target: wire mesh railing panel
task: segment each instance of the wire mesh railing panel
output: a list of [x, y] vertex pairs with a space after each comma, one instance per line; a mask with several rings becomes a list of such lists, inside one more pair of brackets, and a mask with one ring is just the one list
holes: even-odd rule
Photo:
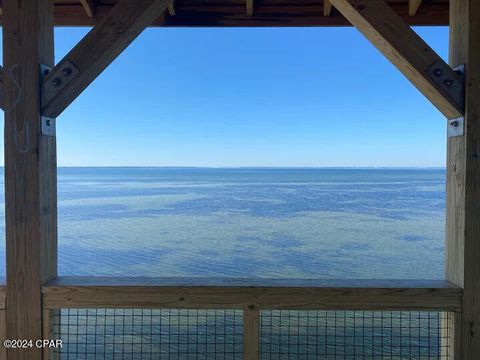
[[416, 312], [384, 311], [380, 312], [364, 311], [306, 311], [284, 310], [269, 310], [261, 312], [261, 330], [260, 351], [262, 360], [279, 359], [330, 359], [335, 360], [339, 359], [352, 360], [356, 359], [389, 360], [417, 359], [426, 360], [448, 360], [448, 341], [449, 331], [447, 321], [442, 321], [449, 314], [436, 312]]
[[57, 350], [61, 359], [172, 359], [241, 359], [243, 351], [243, 316], [241, 310], [194, 310], [186, 309], [182, 310], [156, 309], [61, 309], [55, 317], [54, 326], [54, 337], [63, 341], [63, 347]]

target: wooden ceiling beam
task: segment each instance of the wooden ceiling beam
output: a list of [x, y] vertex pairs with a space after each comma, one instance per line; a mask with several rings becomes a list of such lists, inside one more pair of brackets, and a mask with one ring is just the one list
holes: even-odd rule
[[383, 0], [330, 0], [335, 7], [387, 58], [448, 118], [454, 118], [463, 116], [464, 110], [464, 100], [463, 95], [458, 96], [451, 90], [458, 89], [463, 89], [463, 78], [453, 71], [446, 62], [396, 14]]
[[422, 2], [422, 0], [409, 0], [408, 4], [409, 10], [409, 15], [411, 16], [415, 16]]
[[329, 17], [331, 14], [332, 6], [332, 2], [331, 4], [330, 0], [323, 0], [323, 14], [325, 17]]
[[166, 10], [171, 0], [120, 0], [109, 12], [98, 25], [93, 28], [47, 75], [42, 87], [42, 115], [50, 117], [57, 117], [71, 102], [77, 98], [84, 89], [88, 87], [107, 66], [118, 57], [139, 34]]
[[95, 4], [94, 0], [80, 0], [80, 2], [85, 11], [85, 12], [89, 18], [93, 18], [95, 15]]
[[168, 8], [168, 12], [170, 16], [174, 16], [176, 15], [174, 2], [173, 0], [169, 3]]
[[246, 6], [247, 12], [247, 16], [253, 16], [253, 9], [254, 5], [253, 1], [255, 0], [246, 0]]

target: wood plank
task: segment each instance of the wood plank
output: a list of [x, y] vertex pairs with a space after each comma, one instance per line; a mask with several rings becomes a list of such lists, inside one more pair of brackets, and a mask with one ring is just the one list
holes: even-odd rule
[[[454, 118], [463, 116], [464, 108], [464, 103], [457, 101], [429, 75], [429, 70], [435, 63], [447, 68], [444, 61], [382, 0], [330, 0], [335, 7], [388, 59], [448, 118]], [[451, 80], [457, 83], [461, 82], [453, 73]]]
[[[60, 316], [60, 310], [54, 309], [44, 309], [43, 314], [43, 332], [42, 339], [57, 340], [57, 336], [55, 334], [60, 334], [59, 327], [59, 320], [56, 324], [55, 319], [56, 317]], [[49, 348], [47, 347], [43, 349], [43, 360], [56, 360], [60, 359], [60, 354], [53, 348]]]
[[466, 64], [466, 96], [465, 127], [466, 131], [464, 136], [449, 138], [447, 144], [447, 188], [446, 251], [446, 278], [456, 284], [464, 288], [462, 319], [449, 323], [455, 330], [456, 335], [451, 341], [457, 359], [476, 359], [480, 353], [480, 273], [480, 220], [480, 188], [479, 184], [480, 174], [480, 123], [479, 119], [480, 109], [480, 20], [478, 16], [480, 12], [480, 2], [473, 0], [452, 0], [451, 5], [450, 51], [450, 62], [452, 66]]
[[84, 9], [86, 14], [89, 18], [93, 18], [95, 15], [95, 5], [94, 0], [80, 0], [80, 2]]
[[169, 3], [168, 8], [168, 12], [170, 16], [174, 16], [176, 15], [174, 2], [173, 0]]
[[[4, 62], [5, 70], [15, 66], [16, 81], [22, 92], [22, 96], [18, 97], [18, 88], [12, 81], [5, 82], [5, 106], [10, 109], [5, 114], [5, 195], [6, 205], [5, 216], [6, 230], [7, 316], [7, 339], [42, 339], [42, 284], [56, 276], [57, 213], [56, 188], [56, 142], [54, 136], [42, 136], [40, 123], [40, 83], [39, 64], [54, 65], [53, 40], [53, 6], [50, 0], [27, 1], [3, 0], [4, 21], [3, 29]], [[42, 349], [7, 350], [9, 359], [42, 359]]]
[[5, 285], [1, 285], [0, 288], [0, 309], [3, 310], [6, 308], [6, 289]]
[[323, 0], [323, 15], [327, 17], [330, 16], [331, 16], [332, 4], [330, 1], [331, 0]]
[[434, 310], [459, 311], [462, 293], [461, 289], [443, 281], [340, 280], [336, 281], [314, 280], [254, 279], [190, 279], [168, 278], [80, 278], [60, 277], [50, 282], [43, 288], [45, 308], [105, 307], [158, 308], [221, 308], [290, 309], [371, 310]]
[[260, 311], [257, 309], [251, 309], [247, 308], [249, 309], [244, 309], [243, 314], [243, 360], [258, 360], [260, 357]]
[[411, 16], [415, 16], [422, 2], [422, 0], [409, 0], [409, 15]]
[[247, 16], [253, 16], [254, 5], [254, 1], [252, 0], [246, 0], [246, 6], [247, 12]]
[[[0, 310], [0, 344], [3, 344], [4, 339], [7, 339], [6, 330], [6, 311], [4, 310]], [[0, 345], [0, 360], [6, 360], [7, 358], [6, 348], [4, 346]]]
[[[95, 79], [148, 25], [166, 10], [171, 0], [138, 0], [134, 2], [126, 0], [120, 0], [109, 12], [98, 25], [93, 28], [61, 61], [47, 76], [42, 88], [42, 110], [44, 115], [55, 118]], [[65, 68], [78, 70], [78, 74], [72, 71], [72, 75], [63, 73]], [[55, 80], [61, 81], [56, 84]]]

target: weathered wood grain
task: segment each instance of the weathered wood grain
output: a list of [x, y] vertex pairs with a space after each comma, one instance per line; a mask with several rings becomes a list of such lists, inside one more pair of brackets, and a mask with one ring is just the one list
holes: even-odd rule
[[[435, 64], [441, 64], [447, 66], [440, 56], [399, 17], [383, 0], [330, 0], [335, 8], [341, 12], [368, 40], [406, 76], [447, 118], [463, 117], [464, 103], [459, 103], [429, 75], [428, 70]], [[456, 75], [452, 74], [452, 81], [458, 82]]]
[[446, 279], [464, 288], [462, 315], [451, 320], [450, 327], [454, 328], [454, 336], [450, 340], [450, 346], [454, 348], [454, 359], [476, 359], [480, 353], [480, 219], [480, 75], [480, 1], [473, 0], [452, 0], [451, 5], [450, 51], [450, 62], [453, 67], [464, 63], [466, 68], [465, 113], [465, 136], [448, 138], [447, 149], [447, 192], [446, 245]]
[[103, 307], [162, 308], [224, 308], [287, 309], [374, 310], [431, 310], [460, 311], [462, 290], [444, 281], [427, 281], [341, 280], [337, 281], [268, 279], [189, 279], [163, 278], [78, 278], [60, 277], [43, 287], [44, 303], [45, 308]]
[[[56, 169], [56, 147], [55, 136], [41, 136], [40, 115], [40, 64], [53, 65], [53, 8], [50, 0], [27, 1], [3, 0], [4, 19], [3, 28], [4, 65], [6, 70], [16, 67], [12, 73], [21, 90], [20, 93], [12, 81], [6, 81], [4, 102], [9, 111], [5, 113], [5, 186], [6, 258], [7, 290], [6, 299], [7, 339], [42, 339], [42, 284], [56, 275], [57, 232]], [[43, 350], [34, 348], [26, 350], [8, 350], [8, 359], [41, 359]]]
[[[92, 82], [96, 79], [99, 74], [149, 25], [166, 10], [171, 0], [137, 0], [133, 2], [128, 0], [120, 0], [108, 13], [97, 26], [92, 29], [59, 63], [47, 76], [42, 87], [42, 113], [47, 116], [55, 118]], [[70, 69], [70, 74], [65, 74], [64, 68]]]
[[258, 360], [260, 357], [260, 311], [257, 309], [248, 309], [249, 308], [243, 310], [243, 360]]

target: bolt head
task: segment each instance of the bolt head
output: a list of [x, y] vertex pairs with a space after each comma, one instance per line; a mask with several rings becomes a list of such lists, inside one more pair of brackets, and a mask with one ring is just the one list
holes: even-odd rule
[[70, 68], [64, 68], [62, 71], [64, 76], [70, 76], [72, 73], [72, 69]]
[[453, 80], [451, 79], [446, 79], [444, 82], [445, 85], [449, 87], [453, 84]]
[[453, 128], [457, 128], [459, 125], [458, 121], [454, 120], [456, 121], [452, 121], [450, 124], [450, 126], [455, 127]]
[[55, 87], [57, 87], [61, 85], [62, 81], [60, 78], [54, 78], [52, 81], [52, 85]]
[[439, 68], [436, 68], [434, 71], [434, 75], [437, 77], [441, 77], [443, 74], [443, 70]]

